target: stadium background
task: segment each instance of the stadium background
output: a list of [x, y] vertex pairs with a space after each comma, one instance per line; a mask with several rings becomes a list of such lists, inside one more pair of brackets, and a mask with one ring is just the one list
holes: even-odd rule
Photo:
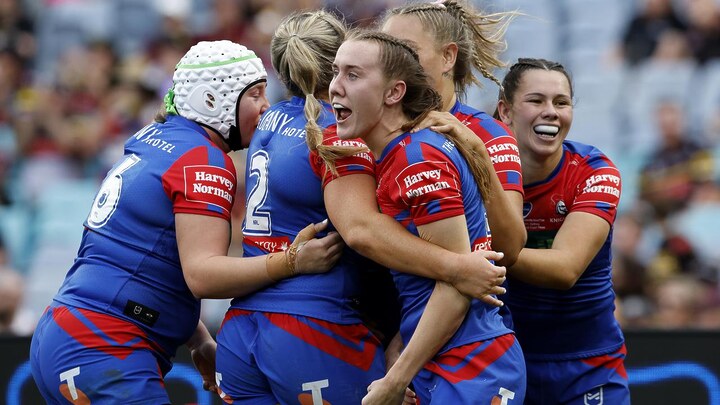
[[[719, 0], [473, 0], [474, 5], [488, 11], [520, 11], [506, 33], [508, 48], [502, 58], [511, 63], [519, 57], [541, 57], [561, 61], [572, 72], [576, 91], [575, 117], [570, 138], [598, 146], [620, 167], [624, 191], [615, 228], [614, 280], [618, 298], [618, 316], [628, 336], [629, 359], [634, 403], [720, 404], [720, 295], [718, 287], [720, 223], [720, 8]], [[229, 39], [248, 45], [267, 62], [269, 38], [280, 19], [295, 9], [325, 7], [343, 14], [353, 25], [370, 25], [384, 9], [405, 3], [400, 0], [297, 0], [0, 0], [0, 259], [1, 271], [20, 275], [17, 284], [4, 279], [0, 286], [0, 312], [13, 311], [12, 325], [0, 325], [0, 402], [13, 403], [15, 392], [31, 394], [33, 385], [21, 382], [27, 341], [37, 318], [58, 287], [77, 250], [85, 217], [98, 183], [121, 152], [123, 140], [152, 119], [171, 80], [173, 66], [191, 44], [200, 39]], [[467, 103], [492, 112], [498, 88], [486, 79], [483, 88], [469, 89]], [[202, 316], [211, 327], [217, 327], [227, 301], [207, 301]], [[204, 402], [178, 382], [177, 403]], [[273, 76], [268, 83], [271, 102], [284, 97], [282, 88]], [[657, 153], [674, 131], [683, 146]], [[235, 213], [236, 233], [244, 211], [240, 203]], [[234, 153], [238, 168], [244, 167], [242, 153]]]

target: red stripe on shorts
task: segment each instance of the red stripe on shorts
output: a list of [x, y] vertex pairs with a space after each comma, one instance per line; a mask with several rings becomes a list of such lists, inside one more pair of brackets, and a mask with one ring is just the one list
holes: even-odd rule
[[[480, 346], [484, 342], [478, 342], [451, 349], [439, 356], [437, 356], [428, 364], [424, 368], [429, 371], [437, 374], [453, 384], [475, 378], [479, 375], [491, 364], [504, 355], [507, 351], [515, 342], [515, 338], [513, 334], [507, 334], [497, 338], [487, 347], [468, 360], [467, 356]], [[442, 366], [453, 367], [458, 365], [464, 362], [467, 364], [456, 370], [450, 371]]]
[[[270, 322], [289, 333], [324, 352], [363, 370], [367, 371], [371, 366], [380, 342], [372, 335], [367, 327], [361, 324], [347, 325], [340, 325], [317, 319], [305, 318], [310, 322], [317, 324], [321, 328], [326, 330], [330, 333], [320, 331], [299, 320], [295, 317], [287, 314], [265, 313]], [[347, 345], [336, 339], [331, 334], [337, 335], [354, 343], [356, 347]]]

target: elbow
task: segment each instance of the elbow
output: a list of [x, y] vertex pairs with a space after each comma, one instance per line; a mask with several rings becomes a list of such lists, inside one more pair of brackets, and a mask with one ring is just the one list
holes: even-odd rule
[[514, 250], [512, 249], [507, 249], [504, 251], [502, 251], [504, 257], [500, 260], [496, 261], [496, 265], [501, 266], [510, 267], [516, 263], [518, 259], [519, 255], [521, 249]]
[[515, 234], [518, 235], [504, 247], [500, 246], [497, 250], [502, 252], [504, 254], [503, 259], [500, 260], [495, 264], [499, 265], [509, 267], [516, 263], [525, 244], [527, 240], [527, 235], [524, 226], [521, 231]]
[[192, 272], [188, 271], [184, 272], [185, 277], [185, 281], [190, 291], [196, 299], [212, 298], [207, 287], [207, 283], [203, 281], [202, 277], [194, 276]]
[[557, 276], [548, 287], [559, 290], [565, 291], [573, 288], [580, 276], [574, 274], [568, 273], [562, 273]]
[[371, 250], [373, 239], [365, 226], [355, 226], [342, 234], [341, 235], [346, 245], [355, 251], [365, 256], [368, 256]]

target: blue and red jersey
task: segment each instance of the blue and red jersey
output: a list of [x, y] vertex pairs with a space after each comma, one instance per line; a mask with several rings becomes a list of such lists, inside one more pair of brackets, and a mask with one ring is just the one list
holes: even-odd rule
[[573, 287], [566, 291], [538, 287], [510, 278], [508, 292], [503, 299], [511, 310], [516, 333], [528, 360], [568, 360], [603, 355], [616, 351], [623, 345], [624, 339], [618, 324], [614, 317], [614, 295], [611, 278], [611, 251], [612, 229], [621, 192], [621, 180], [619, 171], [611, 161], [595, 147], [572, 141], [564, 141], [563, 146], [563, 156], [557, 167], [548, 178], [540, 182], [525, 185], [524, 222], [529, 236], [525, 247], [539, 249], [551, 248], [555, 236], [569, 213], [584, 212], [599, 216], [611, 225], [610, 231], [602, 247]]
[[[393, 217], [407, 228], [412, 234], [418, 235], [418, 226], [461, 215], [466, 217], [472, 250], [489, 249], [491, 241], [485, 210], [480, 193], [467, 163], [451, 141], [428, 129], [411, 134], [406, 133], [396, 138], [388, 144], [377, 162], [378, 202], [382, 212]], [[392, 271], [402, 309], [400, 332], [406, 345], [414, 332], [435, 285], [435, 280]], [[439, 352], [459, 346], [511, 333], [503, 324], [497, 308], [474, 299], [463, 323], [455, 334]]]
[[153, 341], [158, 344], [166, 356], [174, 356], [176, 348], [187, 341], [195, 330], [199, 320], [200, 304], [186, 285], [180, 263], [175, 228], [175, 213], [215, 216], [229, 221], [237, 182], [235, 168], [229, 156], [215, 145], [201, 126], [182, 117], [170, 115], [165, 123], [150, 124], [131, 137], [125, 144], [124, 157], [111, 170], [103, 182], [90, 210], [78, 255], [53, 301], [57, 303], [109, 314], [137, 325]]
[[[271, 106], [263, 115], [248, 150], [246, 173], [246, 215], [243, 227], [244, 256], [256, 256], [281, 251], [290, 244], [299, 231], [311, 223], [316, 223], [328, 218], [323, 196], [323, 187], [336, 177], [327, 172], [323, 161], [307, 147], [305, 137], [304, 98], [294, 97]], [[248, 296], [235, 298], [230, 306], [237, 309], [302, 315], [341, 324], [356, 323], [360, 321], [356, 311], [352, 306], [354, 297], [359, 293], [358, 275], [368, 261], [347, 248], [338, 263], [327, 273], [306, 275], [286, 279]], [[374, 164], [369, 154], [365, 153], [337, 160], [338, 176], [357, 174], [374, 175]], [[335, 118], [329, 105], [323, 102], [323, 111], [317, 122], [324, 131], [324, 144], [342, 144], [352, 146], [365, 146], [361, 141], [342, 141], [337, 138], [334, 129]]]
[[516, 191], [523, 194], [521, 163], [517, 141], [507, 126], [500, 121], [495, 119], [486, 113], [457, 101], [449, 112], [470, 129], [484, 142], [493, 166], [505, 191]]

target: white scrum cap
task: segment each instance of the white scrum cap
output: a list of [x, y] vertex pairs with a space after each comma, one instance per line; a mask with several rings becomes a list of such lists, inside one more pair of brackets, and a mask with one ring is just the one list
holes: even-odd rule
[[219, 132], [223, 138], [231, 144], [231, 131], [237, 131], [236, 106], [241, 96], [249, 87], [266, 80], [267, 74], [261, 60], [254, 52], [239, 44], [226, 40], [218, 41], [202, 41], [191, 47], [176, 66], [173, 78], [173, 85], [165, 99], [166, 110], [207, 126]]

